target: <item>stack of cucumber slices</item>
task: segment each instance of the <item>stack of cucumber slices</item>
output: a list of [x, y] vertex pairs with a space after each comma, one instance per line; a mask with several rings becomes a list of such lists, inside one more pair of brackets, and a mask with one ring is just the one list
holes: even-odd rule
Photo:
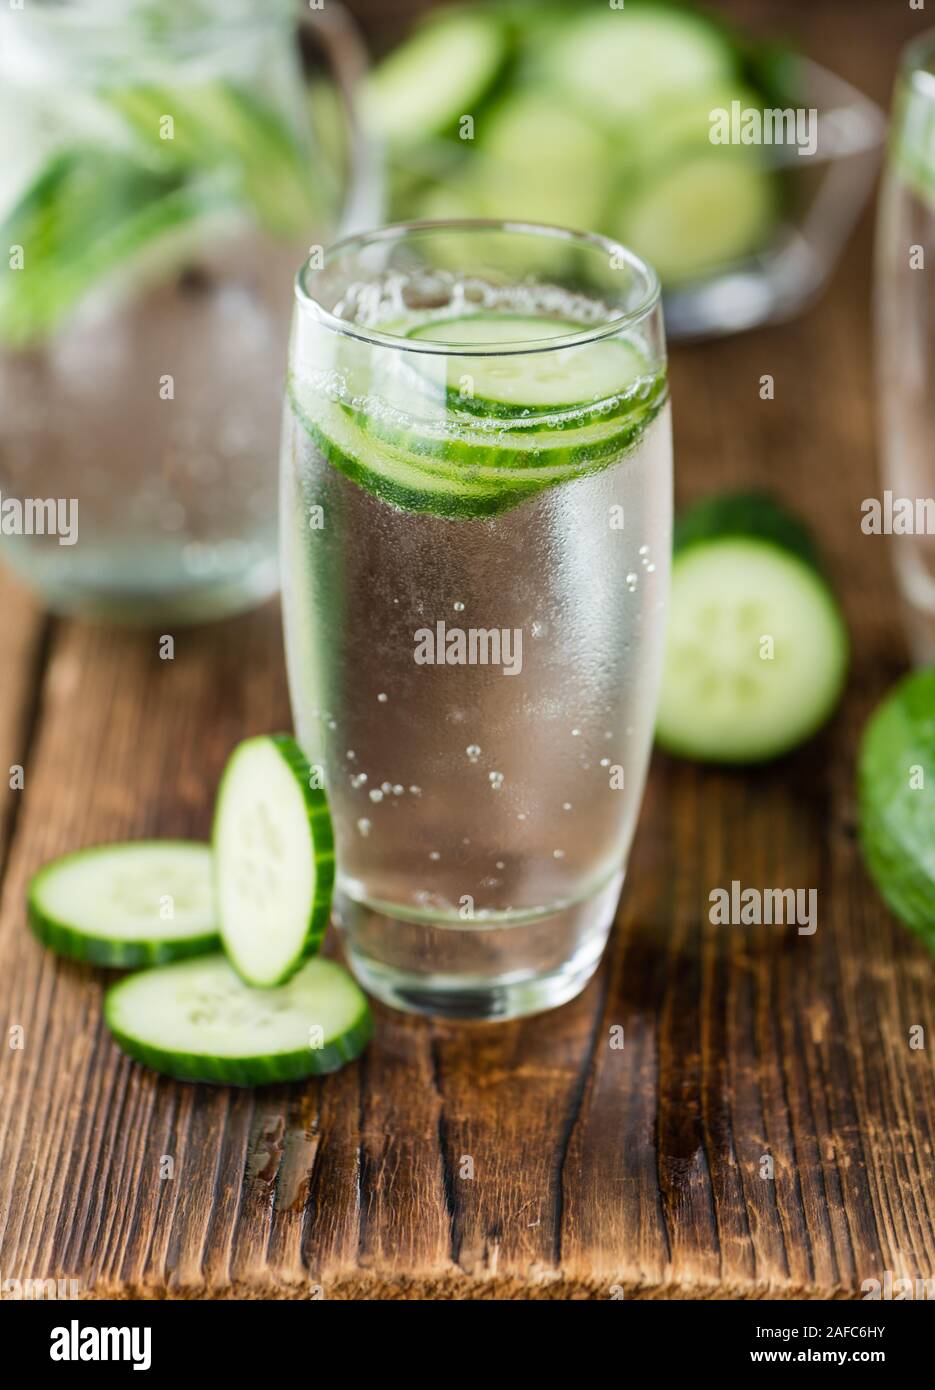
[[[632, 0], [619, 4], [573, 4], [557, 0], [480, 0], [431, 13], [375, 69], [364, 89], [364, 115], [391, 155], [391, 196], [394, 218], [515, 218], [593, 229], [618, 239], [651, 261], [668, 287], [689, 283], [759, 252], [774, 236], [788, 198], [782, 176], [761, 146], [712, 142], [712, 113], [801, 105], [801, 86], [795, 54], [783, 47], [750, 39], [703, 10], [664, 0]], [[548, 247], [552, 269], [559, 250]]]
[[290, 735], [270, 735], [247, 739], [231, 755], [219, 789], [212, 845], [180, 841], [146, 841], [102, 846], [69, 854], [36, 872], [28, 889], [28, 919], [38, 939], [60, 954], [102, 966], [145, 968], [110, 987], [105, 998], [104, 1017], [118, 1043], [132, 1057], [166, 1075], [182, 1080], [244, 1085], [289, 1081], [332, 1071], [361, 1054], [373, 1030], [369, 1007], [361, 990], [341, 965], [317, 956], [328, 922], [334, 877], [333, 836], [326, 797], [304, 756]]
[[[605, 336], [544, 351], [517, 350], [517, 346], [582, 334], [584, 324], [493, 312], [418, 323], [405, 334], [409, 339], [450, 344], [450, 353], [410, 352], [400, 354], [406, 386], [392, 396], [405, 401], [405, 411], [388, 409], [385, 400], [373, 405], [365, 391], [336, 398], [296, 373], [288, 384], [294, 412], [327, 460], [348, 478], [398, 508], [453, 519], [470, 519], [500, 514], [546, 489], [607, 468], [629, 449], [665, 403], [665, 371], [652, 366], [641, 346], [620, 336]], [[491, 355], [458, 354], [461, 346], [493, 345]]]

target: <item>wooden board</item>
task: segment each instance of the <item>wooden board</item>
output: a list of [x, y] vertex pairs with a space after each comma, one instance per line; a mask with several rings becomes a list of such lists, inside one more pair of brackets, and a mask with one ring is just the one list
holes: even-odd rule
[[[909, 1049], [913, 1024], [935, 1037], [931, 958], [884, 910], [862, 871], [854, 836], [853, 748], [868, 711], [906, 663], [884, 542], [860, 535], [860, 500], [876, 492], [869, 355], [869, 221], [819, 308], [795, 324], [673, 354], [679, 499], [740, 481], [777, 485], [817, 529], [854, 632], [854, 671], [841, 715], [824, 735], [793, 758], [757, 774], [706, 770], [656, 756], [617, 926], [599, 974], [580, 999], [550, 1016], [496, 1027], [456, 1028], [379, 1011], [376, 1041], [361, 1062], [320, 1083], [242, 1093], [163, 1082], [121, 1057], [101, 1024], [102, 972], [54, 960], [28, 936], [22, 907], [27, 876], [49, 856], [95, 841], [152, 834], [207, 836], [216, 775], [238, 737], [289, 724], [276, 608], [205, 631], [177, 633], [175, 660], [160, 661], [156, 638], [45, 620], [10, 586], [1, 587], [5, 655], [0, 679], [0, 766], [23, 764], [26, 787], [0, 795], [0, 845], [5, 851], [0, 909], [0, 1269], [4, 1278], [75, 1278], [85, 1296], [274, 1297], [607, 1297], [620, 1285], [628, 1297], [855, 1296], [867, 1277], [930, 1275], [935, 1267], [935, 1083], [930, 1052]], [[708, 892], [733, 880], [818, 887], [819, 929], [813, 937], [710, 925]], [[870, 5], [847, 8], [852, 75], [884, 96], [896, 44], [916, 15], [874, 31]], [[843, 9], [826, 0], [809, 8], [808, 29], [832, 59]], [[759, 400], [759, 377], [775, 379], [775, 401]], [[6, 1045], [15, 1025], [26, 1031], [22, 1050]]]

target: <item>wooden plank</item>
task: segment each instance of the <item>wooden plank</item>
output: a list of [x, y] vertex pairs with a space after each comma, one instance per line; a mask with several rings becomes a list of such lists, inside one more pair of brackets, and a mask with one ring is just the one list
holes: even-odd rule
[[[853, 755], [866, 714], [905, 665], [885, 545], [859, 533], [859, 502], [876, 491], [868, 349], [869, 219], [826, 300], [799, 323], [672, 353], [680, 500], [741, 481], [777, 486], [816, 526], [854, 633], [854, 673], [840, 717], [822, 738], [774, 768], [729, 774], [656, 757], [617, 929], [598, 976], [579, 1001], [543, 1018], [494, 1027], [435, 1025], [377, 1009], [377, 1038], [361, 1062], [321, 1082], [242, 1093], [170, 1084], [132, 1065], [113, 1048], [99, 1017], [104, 974], [50, 958], [25, 931], [23, 897], [28, 876], [42, 860], [85, 843], [151, 834], [207, 835], [216, 777], [232, 744], [248, 733], [289, 725], [278, 622], [273, 608], [238, 622], [177, 634], [174, 660], [160, 661], [156, 636], [113, 633], [44, 619], [0, 580], [6, 660], [0, 667], [0, 765], [25, 764], [25, 791], [0, 799], [0, 834], [13, 832], [0, 901], [0, 949], [5, 1025], [25, 1028], [25, 1048], [0, 1053], [0, 1269], [5, 1277], [77, 1277], [86, 1295], [302, 1297], [611, 1297], [617, 1285], [630, 1297], [854, 1296], [866, 1277], [930, 1275], [935, 1259], [935, 1081], [929, 1052], [909, 1049], [910, 1026], [932, 1027], [931, 957], [883, 911], [862, 870], [854, 832]], [[820, 922], [815, 936], [712, 926], [707, 913], [709, 892], [733, 880], [817, 888]], [[864, 1], [849, 9], [848, 74], [884, 97], [889, 76]], [[832, 60], [840, 39], [837, 7], [818, 2], [804, 20]], [[915, 17], [901, 15], [888, 30], [889, 54]], [[776, 400], [759, 400], [761, 374], [774, 375]]]

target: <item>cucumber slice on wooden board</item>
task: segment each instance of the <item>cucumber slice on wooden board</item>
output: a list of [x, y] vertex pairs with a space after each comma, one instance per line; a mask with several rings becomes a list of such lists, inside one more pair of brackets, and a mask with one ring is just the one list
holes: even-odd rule
[[283, 984], [320, 945], [328, 924], [334, 877], [334, 851], [332, 827], [325, 793], [296, 742], [287, 734], [257, 736], [241, 743], [230, 757], [219, 787], [213, 831], [217, 909], [223, 947], [246, 984], [267, 988]]
[[869, 872], [888, 907], [935, 951], [935, 668], [916, 671], [901, 681], [874, 712], [863, 731], [858, 760], [859, 826], [861, 846]]
[[454, 129], [464, 115], [476, 115], [477, 108], [492, 86], [507, 53], [503, 28], [490, 13], [461, 10], [429, 20], [418, 27], [407, 41], [387, 57], [370, 75], [363, 94], [364, 115], [376, 135], [393, 143], [408, 144]]
[[372, 1033], [372, 1018], [365, 996], [346, 970], [330, 960], [318, 958], [305, 963], [287, 984], [275, 989], [257, 989], [243, 983], [224, 955], [216, 954], [130, 975], [110, 988], [104, 1000], [105, 1021], [121, 1048], [133, 1058], [163, 1074], [181, 1080], [248, 1086], [296, 1080], [333, 1071], [360, 1055]]
[[753, 763], [780, 756], [808, 738], [828, 719], [841, 693], [847, 668], [848, 640], [841, 611], [825, 579], [807, 556], [801, 526], [773, 501], [744, 495], [709, 500], [695, 519], [690, 512], [683, 522], [673, 561], [666, 651], [657, 729], [658, 742], [668, 751], [699, 760], [726, 763]]
[[59, 954], [103, 966], [132, 968], [171, 961], [216, 950], [219, 944], [212, 878], [212, 847], [190, 841], [138, 841], [93, 847], [64, 856], [42, 867], [30, 881], [27, 897], [28, 919], [37, 939]]

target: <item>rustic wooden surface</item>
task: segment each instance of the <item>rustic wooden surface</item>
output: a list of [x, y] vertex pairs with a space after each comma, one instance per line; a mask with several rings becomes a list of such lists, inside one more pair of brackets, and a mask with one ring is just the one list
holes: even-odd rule
[[[854, 674], [840, 716], [819, 740], [776, 767], [750, 774], [704, 770], [656, 756], [618, 924], [599, 974], [579, 1001], [539, 1019], [495, 1027], [440, 1026], [378, 1009], [377, 1037], [363, 1061], [320, 1083], [243, 1093], [168, 1083], [130, 1063], [113, 1047], [100, 1018], [104, 973], [59, 961], [39, 948], [24, 926], [24, 886], [34, 867], [57, 853], [113, 837], [207, 835], [215, 778], [238, 737], [289, 724], [276, 609], [249, 618], [177, 637], [175, 661], [159, 661], [155, 636], [118, 634], [45, 618], [6, 579], [1, 580], [0, 767], [23, 764], [26, 789], [2, 792], [0, 939], [0, 1271], [3, 1277], [74, 1277], [88, 1296], [371, 1297], [610, 1297], [614, 1284], [642, 1297], [856, 1296], [862, 1279], [935, 1271], [935, 1081], [929, 1052], [909, 1050], [909, 1027], [920, 1023], [935, 1037], [931, 957], [887, 915], [863, 874], [854, 837], [853, 754], [864, 717], [905, 664], [884, 543], [859, 535], [859, 501], [876, 490], [870, 377], [868, 220], [823, 302], [799, 323], [673, 354], [679, 497], [743, 480], [776, 486], [810, 518], [823, 542], [854, 633]], [[819, 1], [795, 16], [813, 51], [885, 100], [897, 45], [925, 19], [901, 7]], [[708, 924], [708, 892], [731, 881], [817, 887], [821, 922], [814, 937]], [[776, 401], [758, 400], [761, 373], [775, 376]], [[7, 1028], [25, 1028], [25, 1048], [7, 1048]], [[749, 4], [735, 11], [782, 14], [783, 6]], [[611, 1026], [624, 1026], [625, 1049], [609, 1047]], [[174, 1157], [174, 1178], [160, 1178], [162, 1156]], [[763, 1155], [774, 1159], [775, 1179], [760, 1176]]]

